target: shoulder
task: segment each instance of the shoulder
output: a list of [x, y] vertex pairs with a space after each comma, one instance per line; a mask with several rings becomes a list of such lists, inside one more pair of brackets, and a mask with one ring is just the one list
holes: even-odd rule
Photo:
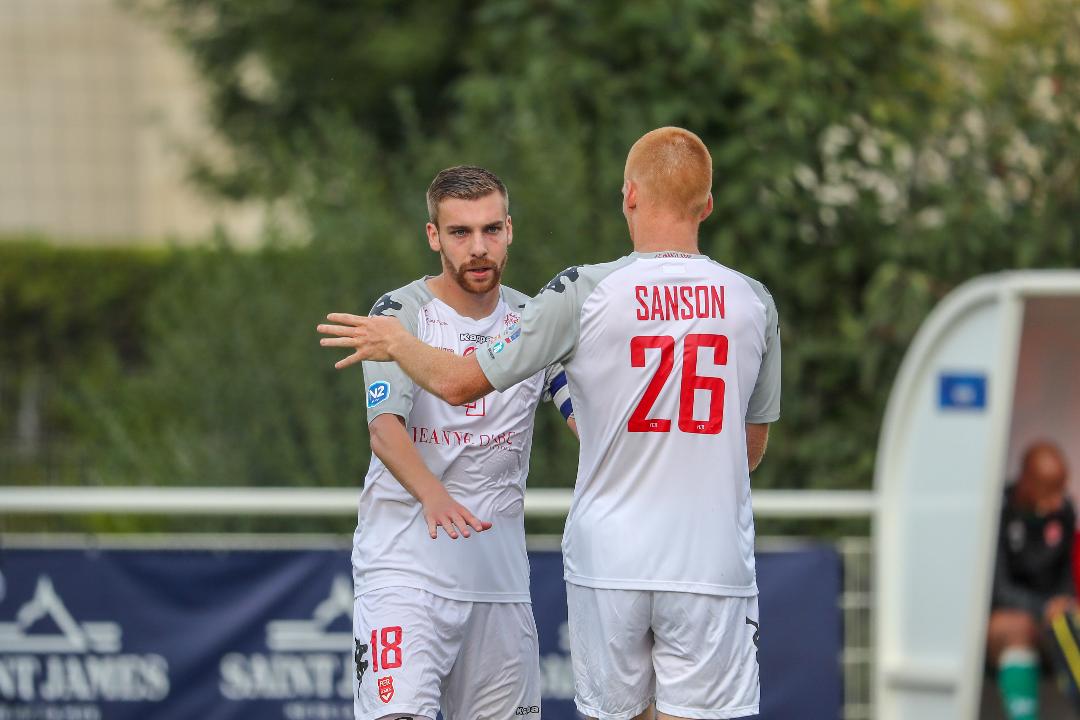
[[759, 298], [766, 299], [772, 304], [772, 296], [765, 284], [753, 277], [747, 274], [725, 265], [710, 257], [706, 260], [714, 266], [739, 278], [749, 286]]
[[770, 292], [765, 284], [753, 277], [721, 263], [710, 257], [706, 257], [707, 261], [717, 268], [736, 277], [747, 285], [747, 286], [764, 306], [766, 313], [769, 318], [775, 317], [778, 313], [775, 302]]
[[618, 270], [633, 263], [635, 258], [629, 256], [625, 256], [612, 261], [603, 263], [572, 266], [560, 272], [539, 291], [541, 295], [550, 292], [560, 294], [571, 292], [575, 294], [588, 294], [603, 280]]
[[506, 285], [501, 285], [501, 295], [503, 300], [511, 310], [519, 310], [523, 308], [530, 298], [529, 296], [524, 293]]
[[369, 316], [386, 316], [405, 317], [416, 313], [420, 307], [430, 300], [432, 296], [423, 279], [419, 279], [406, 285], [383, 294], [372, 307]]

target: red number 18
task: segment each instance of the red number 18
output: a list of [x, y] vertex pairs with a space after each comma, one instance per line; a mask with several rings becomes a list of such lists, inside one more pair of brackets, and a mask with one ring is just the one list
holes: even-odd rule
[[399, 668], [402, 664], [401, 644], [402, 640], [402, 628], [398, 626], [381, 628], [381, 641], [382, 647], [381, 656], [379, 650], [379, 630], [373, 629], [371, 633], [372, 663], [372, 672], [380, 672], [380, 662], [383, 669]]

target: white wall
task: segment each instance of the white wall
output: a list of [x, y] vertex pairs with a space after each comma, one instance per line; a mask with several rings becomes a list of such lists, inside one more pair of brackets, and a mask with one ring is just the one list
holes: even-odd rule
[[185, 57], [155, 26], [121, 8], [115, 0], [0, 0], [0, 233], [35, 232], [70, 241], [132, 241], [202, 237], [218, 220], [243, 237], [255, 234], [260, 215], [252, 209], [226, 209], [203, 198], [184, 181], [185, 163], [179, 148], [192, 143], [205, 145], [211, 137], [201, 119], [202, 104], [197, 82]]

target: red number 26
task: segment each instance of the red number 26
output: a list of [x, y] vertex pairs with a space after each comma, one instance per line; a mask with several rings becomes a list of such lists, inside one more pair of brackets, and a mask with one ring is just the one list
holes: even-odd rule
[[[725, 383], [722, 378], [697, 375], [698, 349], [704, 347], [713, 349], [713, 361], [715, 365], [726, 365], [728, 357], [728, 340], [726, 336], [711, 334], [691, 334], [686, 336], [683, 346], [683, 367], [680, 387], [678, 427], [681, 432], [699, 434], [716, 434], [722, 431]], [[632, 367], [646, 367], [646, 350], [660, 350], [660, 364], [627, 423], [628, 432], [671, 432], [671, 419], [647, 417], [674, 368], [675, 339], [670, 336], [634, 336], [630, 343]], [[702, 420], [693, 418], [695, 393], [700, 390], [709, 392], [709, 417]]]

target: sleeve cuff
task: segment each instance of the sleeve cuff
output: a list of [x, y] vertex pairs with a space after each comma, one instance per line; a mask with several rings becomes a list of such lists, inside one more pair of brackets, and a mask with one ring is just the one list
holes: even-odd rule
[[516, 384], [516, 380], [510, 376], [508, 372], [504, 369], [499, 367], [495, 360], [486, 351], [478, 351], [475, 353], [480, 369], [496, 391], [502, 392]]

